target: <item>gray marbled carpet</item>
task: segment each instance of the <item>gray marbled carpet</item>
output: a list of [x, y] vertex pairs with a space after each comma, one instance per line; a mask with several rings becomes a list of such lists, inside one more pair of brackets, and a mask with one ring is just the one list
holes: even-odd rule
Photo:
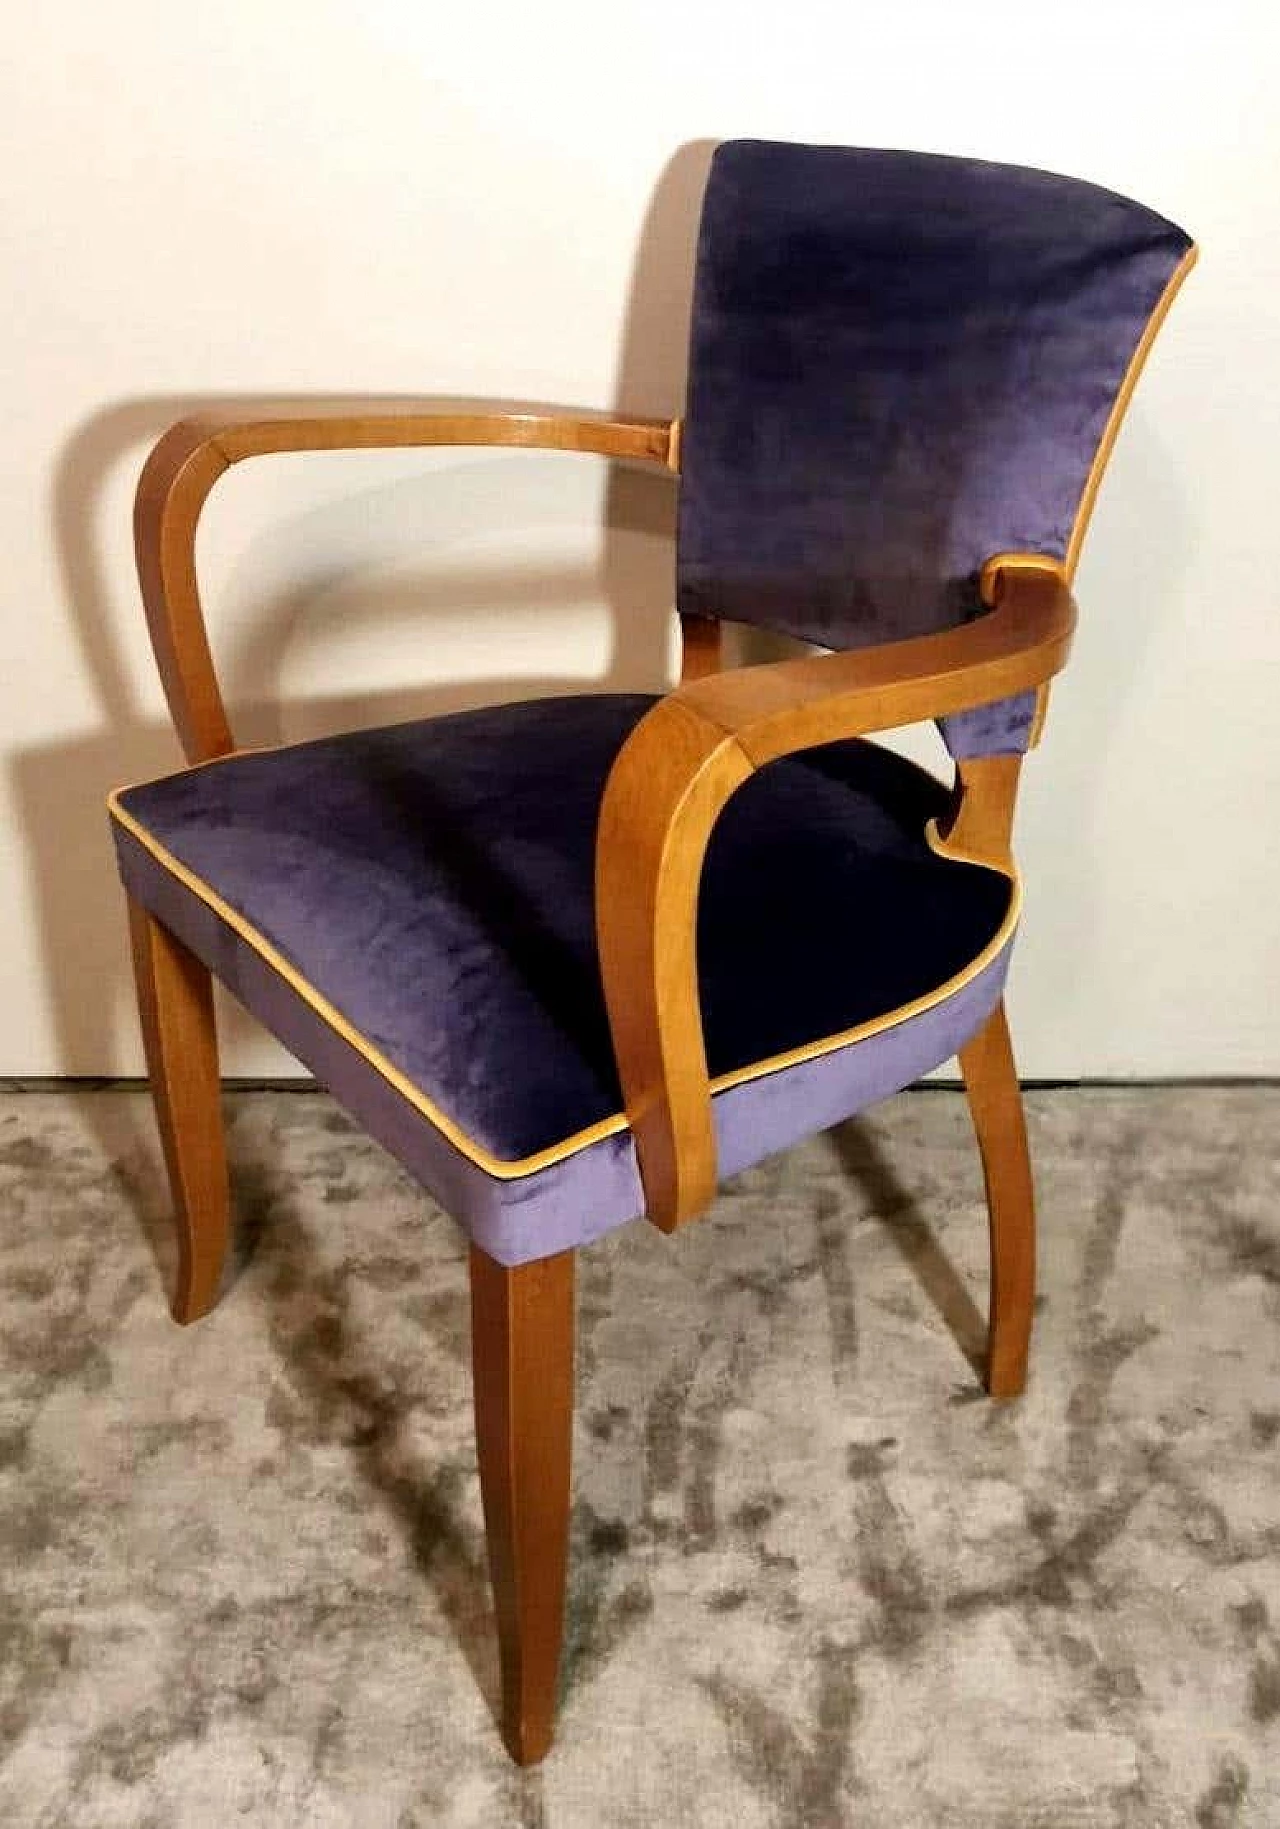
[[4, 1825], [432, 1825], [577, 1829], [947, 1825], [949, 1829], [1280, 1825], [1280, 1089], [1037, 1092], [1029, 1100], [1042, 1207], [1042, 1296], [1030, 1390], [1018, 1405], [991, 1407], [971, 1370], [985, 1285], [979, 1174], [961, 1099], [943, 1091], [909, 1095], [738, 1180], [707, 1221], [672, 1242], [638, 1224], [582, 1256], [574, 1562], [560, 1740], [541, 1771], [518, 1774], [501, 1751], [470, 1416], [464, 1257], [452, 1228], [324, 1098], [280, 1091], [230, 1099], [245, 1267], [215, 1316], [185, 1332], [169, 1323], [158, 1284], [169, 1251], [157, 1149], [143, 1097], [131, 1093], [9, 1094], [0, 1099], [0, 1815]]

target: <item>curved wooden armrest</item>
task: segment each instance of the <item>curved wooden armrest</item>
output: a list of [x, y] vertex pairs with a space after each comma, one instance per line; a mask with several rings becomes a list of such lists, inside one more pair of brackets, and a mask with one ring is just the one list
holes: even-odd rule
[[214, 485], [228, 467], [251, 457], [288, 452], [443, 446], [506, 446], [575, 451], [678, 467], [678, 422], [506, 402], [399, 398], [340, 398], [328, 401], [260, 400], [200, 413], [173, 426], [151, 451], [137, 486], [134, 523], [138, 571], [153, 648], [172, 717], [188, 760], [198, 762], [231, 752], [235, 746], [212, 659], [199, 596], [195, 562], [195, 534], [200, 515]]
[[963, 710], [1040, 686], [1066, 663], [1076, 610], [1057, 563], [1034, 555], [1000, 555], [984, 572], [984, 595], [996, 605], [991, 613], [953, 631], [862, 651], [821, 655], [713, 675], [669, 694], [644, 717], [620, 752], [606, 786], [597, 838], [596, 871], [597, 937], [607, 1005], [628, 1120], [633, 1131], [649, 1217], [667, 1231], [705, 1210], [716, 1188], [716, 1145], [697, 985], [696, 910], [703, 859], [715, 820], [735, 790], [762, 764], [798, 750]]

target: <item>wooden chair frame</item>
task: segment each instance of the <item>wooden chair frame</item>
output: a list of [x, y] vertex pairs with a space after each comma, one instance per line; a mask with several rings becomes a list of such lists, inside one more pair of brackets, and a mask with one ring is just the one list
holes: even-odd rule
[[[668, 1231], [706, 1209], [716, 1188], [715, 1136], [696, 980], [695, 915], [702, 861], [717, 817], [738, 785], [766, 762], [811, 746], [948, 714], [1045, 685], [1066, 662], [1075, 616], [1063, 565], [1038, 555], [1000, 554], [989, 561], [981, 582], [990, 613], [952, 632], [870, 648], [721, 672], [719, 623], [684, 617], [682, 683], [641, 721], [617, 759], [605, 792], [597, 843], [597, 932], [609, 1017], [650, 1218]], [[208, 641], [196, 575], [196, 526], [213, 485], [232, 464], [271, 453], [432, 446], [512, 446], [579, 451], [679, 471], [680, 422], [461, 400], [260, 401], [180, 421], [158, 442], [140, 477], [135, 516], [137, 561], [151, 637], [173, 722], [192, 764], [234, 753], [235, 746]], [[561, 1638], [568, 1533], [573, 1372], [574, 1252], [508, 1269], [473, 1246], [470, 1261], [477, 1444], [501, 1654], [504, 1740], [519, 1763], [539, 1760], [551, 1742]], [[211, 982], [207, 969], [145, 910], [130, 902], [133, 951], [148, 1064], [176, 1210], [181, 1254], [173, 1310], [178, 1321], [195, 1321], [216, 1303], [227, 1249], [229, 1206]], [[991, 1225], [991, 1308], [987, 1385], [995, 1397], [1014, 1396], [1024, 1384], [1034, 1289], [1034, 1208], [1021, 1100], [1002, 1005], [959, 1055], [983, 1163]], [[1007, 868], [1020, 757], [962, 761], [940, 848]]]

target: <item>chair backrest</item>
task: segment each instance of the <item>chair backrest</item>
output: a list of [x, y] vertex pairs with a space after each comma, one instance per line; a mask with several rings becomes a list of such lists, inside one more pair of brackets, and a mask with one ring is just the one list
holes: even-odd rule
[[[953, 627], [979, 610], [978, 577], [985, 560], [1001, 550], [1047, 553], [1072, 568], [1099, 475], [1143, 354], [1195, 251], [1183, 230], [1147, 208], [1081, 180], [1005, 165], [928, 154], [745, 141], [724, 143], [714, 157], [701, 216], [679, 514], [678, 601], [681, 612], [759, 623], [830, 647], [849, 648]], [[1025, 748], [1033, 705], [1012, 701], [943, 724], [955, 755]]]

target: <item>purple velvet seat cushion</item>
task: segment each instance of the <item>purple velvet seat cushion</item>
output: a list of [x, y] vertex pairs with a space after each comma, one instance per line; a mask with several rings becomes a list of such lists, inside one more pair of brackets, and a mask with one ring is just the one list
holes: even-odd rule
[[[995, 552], [1026, 549], [1063, 558], [1098, 444], [1140, 338], [1190, 240], [1181, 229], [1144, 206], [1080, 180], [1006, 165], [916, 153], [741, 141], [720, 146], [713, 161], [700, 228], [680, 500], [678, 578], [681, 610], [759, 623], [832, 647], [860, 646], [954, 627], [978, 610], [978, 571]], [[946, 720], [943, 732], [957, 755], [1025, 748], [1033, 707], [1030, 698]]]
[[[598, 805], [613, 757], [652, 699], [601, 695], [499, 707], [234, 758], [125, 792], [120, 804], [145, 831], [261, 933], [361, 1034], [486, 1152], [510, 1162], [549, 1148], [621, 1108], [594, 947], [593, 858]], [[982, 952], [1008, 913], [1011, 886], [997, 873], [940, 859], [925, 844], [923, 825], [945, 805], [945, 791], [925, 773], [868, 743], [844, 743], [772, 766], [751, 779], [725, 810], [708, 855], [699, 920], [700, 978], [711, 1073], [720, 1075], [873, 1019], [943, 985]]]
[[[263, 954], [122, 826], [117, 825], [121, 870], [130, 893], [168, 927], [292, 1050], [377, 1140], [390, 1150], [489, 1255], [509, 1266], [580, 1246], [641, 1215], [644, 1203], [633, 1139], [626, 1127], [611, 1130], [536, 1168], [504, 1175], [478, 1160], [400, 1092], [351, 1041], [342, 1036]], [[712, 1097], [720, 1173], [725, 1178], [885, 1097], [956, 1053], [984, 1022], [1001, 995], [1012, 949], [1012, 932], [988, 963], [945, 998], [860, 1039], [719, 1090]]]

